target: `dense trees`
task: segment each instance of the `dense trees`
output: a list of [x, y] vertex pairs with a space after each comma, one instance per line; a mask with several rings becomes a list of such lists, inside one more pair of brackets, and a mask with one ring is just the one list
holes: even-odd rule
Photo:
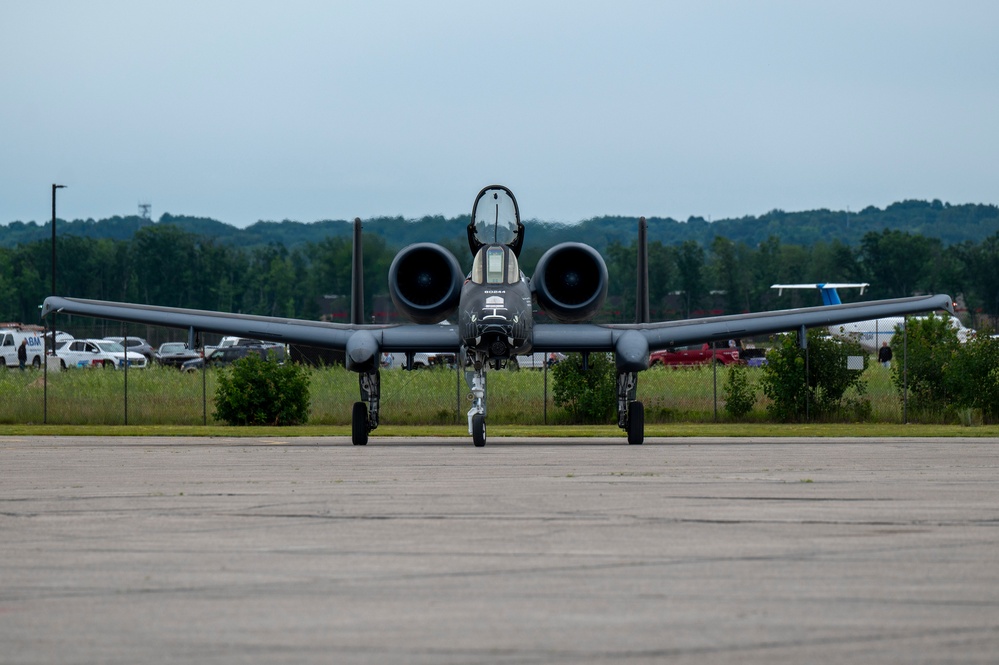
[[[971, 325], [999, 319], [999, 232], [979, 242], [966, 241], [947, 246], [940, 239], [894, 230], [869, 231], [855, 247], [837, 239], [802, 247], [772, 236], [754, 245], [716, 234], [705, 246], [690, 239], [678, 243], [650, 233], [650, 306], [655, 319], [775, 309], [819, 304], [815, 293], [805, 291], [786, 292], [781, 298], [769, 285], [782, 282], [868, 281], [872, 287], [862, 298], [901, 297], [917, 293], [942, 292], [963, 298], [970, 312], [981, 315]], [[299, 244], [270, 243], [242, 248], [167, 223], [139, 226], [127, 240], [61, 235], [58, 247], [58, 291], [61, 295], [315, 319], [325, 314], [336, 320], [349, 310], [351, 251], [349, 236], [333, 235]], [[37, 322], [39, 305], [50, 292], [51, 252], [48, 239], [0, 249], [0, 321]], [[635, 320], [635, 241], [605, 235], [609, 245], [597, 246], [596, 239], [578, 237], [575, 229], [551, 240], [591, 240], [605, 256], [611, 281], [608, 303], [598, 320], [623, 322]], [[381, 321], [394, 317], [385, 295], [387, 269], [401, 243], [387, 241], [379, 234], [365, 232], [365, 312]], [[470, 261], [462, 234], [440, 237], [432, 233], [453, 225], [442, 218], [428, 225], [422, 239], [442, 242], [454, 252], [467, 271]], [[546, 245], [530, 235], [521, 259], [522, 268], [529, 276]], [[401, 237], [409, 237], [417, 223], [394, 221]]]

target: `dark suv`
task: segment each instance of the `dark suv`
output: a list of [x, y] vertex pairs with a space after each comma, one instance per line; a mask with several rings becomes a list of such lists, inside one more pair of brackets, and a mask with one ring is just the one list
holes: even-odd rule
[[[237, 345], [217, 349], [208, 356], [208, 367], [221, 367], [229, 365], [235, 361], [251, 354], [255, 354], [266, 360], [273, 359], [279, 362], [283, 362], [283, 353], [277, 353], [274, 348], [261, 345]], [[182, 363], [181, 370], [187, 372], [199, 371], [204, 365], [204, 359], [199, 357]]]

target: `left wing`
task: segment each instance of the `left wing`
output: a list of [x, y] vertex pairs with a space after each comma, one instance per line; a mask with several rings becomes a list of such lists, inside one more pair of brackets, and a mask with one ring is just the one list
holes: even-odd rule
[[932, 295], [829, 306], [824, 306], [643, 324], [539, 324], [534, 326], [533, 351], [597, 351], [616, 352], [618, 371], [637, 371], [647, 368], [651, 351], [677, 346], [770, 334], [808, 328], [841, 324], [870, 319], [908, 315], [941, 309], [953, 313], [953, 305], [949, 295]]

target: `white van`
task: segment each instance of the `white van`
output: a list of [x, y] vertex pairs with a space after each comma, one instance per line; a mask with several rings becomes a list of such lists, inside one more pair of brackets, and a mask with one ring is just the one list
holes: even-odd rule
[[27, 366], [40, 367], [44, 353], [44, 346], [42, 338], [38, 332], [9, 329], [0, 329], [0, 359], [7, 368], [19, 368], [18, 349], [23, 341], [27, 341]]

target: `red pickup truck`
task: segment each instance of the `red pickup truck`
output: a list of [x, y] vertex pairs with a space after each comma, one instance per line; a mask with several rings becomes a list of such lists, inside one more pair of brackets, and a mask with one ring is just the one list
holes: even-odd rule
[[712, 350], [710, 344], [705, 343], [701, 345], [693, 345], [652, 352], [650, 356], [650, 366], [662, 365], [667, 366], [677, 366], [707, 364], [713, 360], [726, 365], [740, 362], [739, 348], [735, 347], [720, 347]]

